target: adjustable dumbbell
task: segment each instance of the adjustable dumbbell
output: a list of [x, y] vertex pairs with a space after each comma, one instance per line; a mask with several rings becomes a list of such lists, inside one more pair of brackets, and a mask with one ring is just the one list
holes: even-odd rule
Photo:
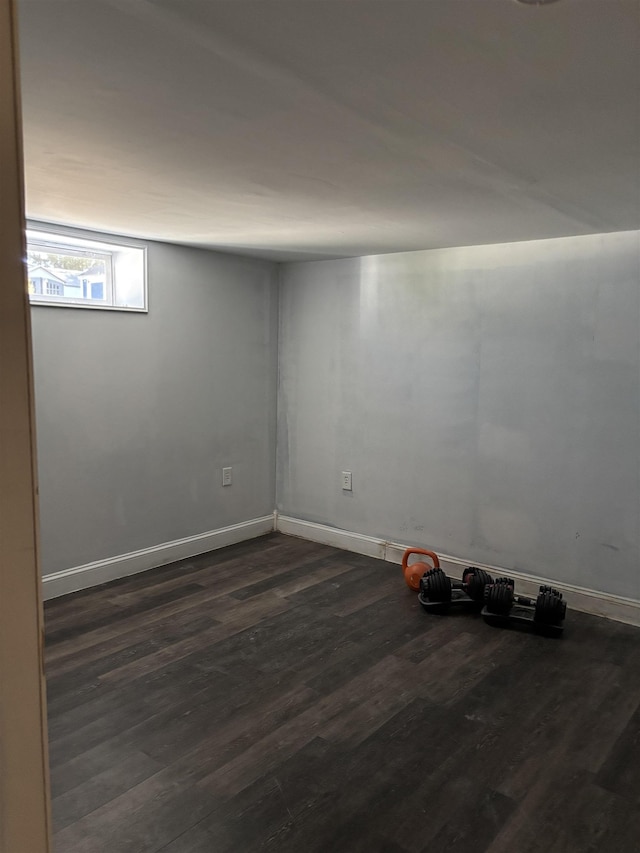
[[531, 621], [540, 625], [557, 626], [564, 620], [566, 612], [566, 605], [559, 590], [549, 586], [541, 586], [536, 599], [515, 594], [515, 582], [512, 578], [502, 577], [485, 586], [484, 597], [486, 615], [509, 617], [512, 609], [515, 605], [529, 609], [530, 613], [518, 613], [519, 621]]
[[[420, 581], [420, 600], [423, 605], [429, 604], [434, 605], [438, 604], [447, 605], [455, 603], [474, 604], [481, 604], [484, 599], [484, 591], [486, 586], [492, 583], [492, 577], [485, 571], [476, 567], [470, 567], [464, 570], [462, 582], [454, 581], [446, 575], [441, 568], [435, 568], [425, 572]], [[463, 593], [455, 596], [454, 592]]]

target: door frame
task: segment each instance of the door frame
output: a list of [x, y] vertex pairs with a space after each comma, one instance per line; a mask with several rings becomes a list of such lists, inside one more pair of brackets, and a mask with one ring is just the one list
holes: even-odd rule
[[47, 853], [51, 850], [50, 801], [43, 646], [43, 619], [38, 540], [37, 477], [31, 348], [30, 313], [25, 274], [23, 166], [17, 40], [17, 10], [14, 0], [0, 0], [0, 227], [0, 851], [12, 852]]

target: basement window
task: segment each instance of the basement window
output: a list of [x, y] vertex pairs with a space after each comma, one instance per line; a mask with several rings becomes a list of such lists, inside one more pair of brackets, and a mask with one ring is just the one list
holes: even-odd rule
[[29, 225], [26, 234], [27, 255], [26, 260], [27, 286], [30, 300], [33, 305], [63, 306], [147, 312], [146, 251], [144, 245], [115, 243], [102, 236], [95, 240], [88, 232], [48, 227], [44, 228]]

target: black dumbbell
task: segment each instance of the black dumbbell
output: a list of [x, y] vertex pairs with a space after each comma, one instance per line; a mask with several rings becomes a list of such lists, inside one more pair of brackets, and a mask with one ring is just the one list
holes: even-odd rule
[[533, 609], [533, 622], [544, 625], [556, 625], [564, 620], [566, 612], [566, 603], [562, 598], [562, 594], [555, 588], [548, 586], [541, 586], [538, 596], [535, 600], [525, 596], [515, 595], [515, 583], [513, 579], [505, 577], [496, 579], [493, 584], [486, 585], [484, 592], [484, 599], [487, 611], [491, 614], [502, 616], [507, 616], [514, 605], [519, 605]]
[[462, 582], [452, 581], [441, 568], [435, 568], [425, 572], [420, 581], [420, 592], [424, 600], [434, 603], [450, 603], [452, 599], [452, 590], [459, 590], [465, 593], [472, 600], [479, 603], [483, 601], [485, 586], [492, 583], [492, 578], [487, 572], [476, 567], [470, 567], [464, 570]]

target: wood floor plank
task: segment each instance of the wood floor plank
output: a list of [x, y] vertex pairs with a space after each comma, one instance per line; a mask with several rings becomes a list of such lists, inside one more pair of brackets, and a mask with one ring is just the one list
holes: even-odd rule
[[83, 621], [79, 618], [63, 626], [47, 632], [47, 642], [52, 646], [57, 643], [70, 640], [86, 632], [88, 628], [94, 630], [102, 626], [111, 625], [118, 621], [128, 619], [148, 611], [152, 611], [163, 604], [172, 603], [181, 598], [196, 596], [203, 592], [203, 587], [197, 584], [185, 584], [153, 596], [146, 596], [140, 600], [97, 617], [95, 615], [90, 619]]
[[72, 789], [90, 784], [92, 779], [110, 773], [114, 767], [125, 764], [131, 755], [138, 751], [138, 743], [123, 735], [118, 738], [113, 738], [102, 741], [94, 747], [62, 760], [51, 768], [51, 794], [54, 802]]
[[[166, 696], [166, 686], [161, 683], [150, 690], [140, 690], [138, 684], [130, 684], [117, 695], [115, 707], [104, 713], [100, 710], [101, 702], [84, 704], [81, 710], [82, 724], [74, 717], [72, 726], [65, 727], [58, 738], [50, 740], [50, 761], [53, 766], [85, 751], [120, 732], [158, 714], [157, 699], [165, 693], [164, 701], [179, 708], [184, 701], [195, 704], [209, 697], [213, 698], [230, 689], [231, 679], [220, 676], [212, 685], [212, 678], [194, 669], [163, 673], [171, 685]], [[190, 698], [185, 700], [185, 694]]]
[[114, 763], [100, 773], [95, 774], [88, 780], [62, 793], [53, 800], [54, 831], [57, 832], [84, 817], [129, 790], [140, 782], [154, 775], [162, 769], [161, 765], [142, 752], [132, 751], [123, 761]]
[[[258, 581], [290, 570], [290, 566], [286, 561], [286, 554], [277, 560], [273, 557], [272, 562], [256, 559], [248, 570], [245, 565], [246, 554], [231, 561], [223, 560], [229, 570], [221, 576], [216, 568], [208, 567], [208, 580], [201, 579], [205, 589], [195, 597], [189, 596], [176, 600], [169, 595], [165, 604], [158, 604], [151, 610], [144, 613], [144, 620], [147, 624], [164, 619], [182, 611], [200, 609], [206, 604]], [[141, 623], [140, 614], [135, 610], [124, 617], [115, 618], [114, 624], [109, 623], [99, 627], [89, 623], [86, 631], [80, 636], [73, 636], [65, 640], [59, 638], [55, 644], [51, 644], [47, 634], [47, 661], [52, 662], [69, 654], [74, 654], [84, 648], [89, 648], [96, 644], [118, 638], [122, 632]], [[316, 561], [318, 556], [304, 549], [302, 555], [296, 560], [302, 572], [306, 563]], [[97, 595], [109, 597], [110, 584], [98, 589]], [[78, 592], [69, 597], [75, 598]], [[65, 599], [56, 599], [62, 603]], [[134, 576], [134, 581], [140, 576]]]
[[57, 849], [66, 853], [132, 853], [156, 853], [166, 842], [178, 836], [216, 808], [216, 804], [210, 795], [196, 788], [183, 784], [181, 777], [165, 772], [150, 777], [109, 802], [56, 833], [55, 838]]
[[150, 621], [143, 620], [136, 627], [125, 630], [117, 637], [79, 650], [56, 660], [47, 662], [47, 668], [51, 699], [59, 678], [69, 672], [82, 673], [82, 680], [86, 681], [91, 667], [96, 667], [95, 672], [99, 674], [108, 671], [108, 664], [105, 670], [104, 662], [122, 653], [139, 657], [141, 647], [148, 647], [148, 644], [161, 646], [169, 642], [174, 642], [200, 632], [218, 623], [205, 606], [169, 615], [162, 619]]
[[[276, 773], [267, 773], [248, 786], [230, 802], [226, 815], [212, 813], [200, 825], [205, 827], [216, 844], [211, 848], [222, 853], [232, 853], [237, 850], [256, 850], [309, 849], [310, 840], [325, 833], [339, 798], [338, 786], [327, 787], [324, 783], [324, 775], [329, 765], [339, 766], [342, 756], [336, 748], [319, 738], [315, 737], [280, 764]], [[299, 828], [305, 825], [305, 839], [300, 839]]]
[[[125, 683], [143, 674], [161, 669], [170, 664], [186, 659], [195, 654], [201, 655], [202, 645], [211, 647], [220, 641], [243, 631], [255, 624], [259, 623], [265, 615], [287, 611], [290, 606], [288, 600], [278, 597], [271, 590], [255, 597], [245, 607], [237, 607], [232, 611], [233, 605], [229, 601], [229, 610], [224, 614], [225, 622], [217, 622], [213, 617], [211, 627], [202, 631], [198, 637], [190, 637], [154, 652], [140, 659], [120, 666], [101, 677], [103, 681], [110, 683]], [[212, 615], [222, 610], [211, 609]]]
[[638, 707], [621, 734], [617, 739], [605, 763], [596, 777], [598, 785], [639, 807], [640, 805], [640, 707]]
[[202, 780], [201, 786], [221, 796], [232, 797], [253, 781], [309, 742], [318, 732], [320, 723], [331, 719], [350, 710], [400, 671], [405, 671], [411, 666], [390, 656], [330, 695], [318, 699], [314, 706], [249, 748], [245, 752]]
[[318, 694], [306, 687], [297, 685], [291, 689], [256, 689], [249, 696], [241, 698], [225, 719], [220, 714], [207, 720], [199, 720], [197, 714], [189, 713], [138, 732], [136, 738], [145, 753], [166, 765], [172, 764], [185, 770], [193, 769], [198, 776], [223, 766], [315, 703]]

